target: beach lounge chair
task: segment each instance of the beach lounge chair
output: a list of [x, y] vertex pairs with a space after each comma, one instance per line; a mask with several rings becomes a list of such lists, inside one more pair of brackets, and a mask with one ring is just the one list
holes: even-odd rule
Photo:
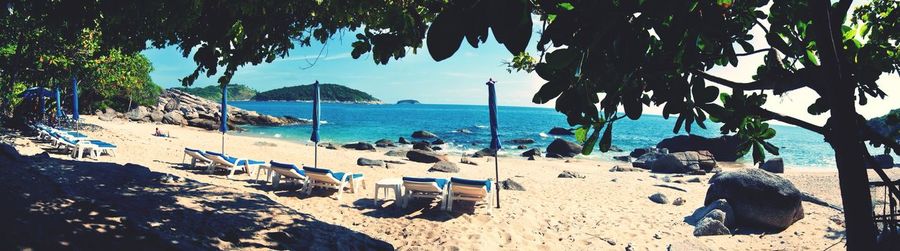
[[257, 172], [257, 181], [259, 176], [263, 169], [269, 170], [266, 177], [272, 177], [272, 184], [273, 188], [277, 188], [282, 179], [293, 182], [299, 183], [306, 187], [308, 179], [304, 170], [296, 165], [288, 163], [283, 163], [274, 161], [270, 161], [269, 166], [261, 166], [260, 172]]
[[307, 195], [311, 193], [313, 187], [318, 187], [334, 189], [338, 189], [338, 194], [336, 199], [340, 200], [343, 190], [349, 185], [352, 192], [356, 193], [358, 183], [362, 182], [362, 185], [365, 189], [364, 175], [360, 173], [333, 172], [328, 169], [304, 166], [303, 169], [309, 180], [305, 188]]
[[230, 179], [236, 171], [241, 170], [250, 175], [250, 171], [253, 167], [257, 168], [266, 163], [263, 161], [251, 160], [243, 158], [238, 158], [229, 156], [219, 153], [214, 152], [206, 151], [203, 156], [212, 161], [207, 171], [212, 172], [215, 168], [224, 169], [230, 173], [225, 177]]
[[92, 154], [94, 158], [98, 158], [100, 155], [105, 154], [112, 156], [115, 156], [115, 151], [117, 148], [115, 145], [101, 140], [87, 140], [91, 146]]
[[405, 209], [407, 206], [409, 201], [413, 198], [427, 198], [432, 199], [437, 198], [441, 199], [441, 208], [445, 208], [447, 186], [448, 180], [440, 178], [427, 178], [403, 177], [402, 179], [405, 190], [401, 205]]
[[450, 179], [445, 210], [452, 211], [453, 202], [458, 200], [475, 201], [485, 201], [488, 205], [488, 211], [489, 215], [493, 206], [491, 182], [491, 179], [483, 180], [477, 180], [458, 178], [454, 177]]
[[203, 155], [203, 151], [196, 149], [189, 148], [185, 148], [184, 151], [183, 159], [182, 164], [184, 163], [187, 156], [191, 156], [191, 168], [195, 168], [198, 161], [202, 164], [206, 164], [208, 165], [213, 162], [207, 158]]
[[93, 156], [93, 151], [95, 146], [88, 141], [81, 140], [77, 140], [66, 138], [60, 137], [55, 139], [57, 143], [55, 148], [59, 148], [61, 147], [65, 150], [69, 152], [72, 158], [77, 159], [83, 157], [84, 153], [87, 153]]

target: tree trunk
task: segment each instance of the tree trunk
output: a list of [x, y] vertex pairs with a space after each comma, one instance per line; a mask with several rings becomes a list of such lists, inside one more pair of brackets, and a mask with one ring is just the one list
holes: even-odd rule
[[826, 125], [826, 140], [834, 149], [845, 219], [848, 250], [873, 250], [876, 245], [874, 220], [867, 174], [864, 164], [867, 153], [860, 135], [863, 119], [855, 110], [855, 92], [856, 84], [850, 77], [851, 65], [847, 62], [842, 42], [841, 25], [845, 13], [833, 13], [830, 0], [809, 0], [810, 13], [814, 24], [813, 33], [822, 68], [817, 84], [822, 87], [819, 94], [829, 103], [831, 116]]

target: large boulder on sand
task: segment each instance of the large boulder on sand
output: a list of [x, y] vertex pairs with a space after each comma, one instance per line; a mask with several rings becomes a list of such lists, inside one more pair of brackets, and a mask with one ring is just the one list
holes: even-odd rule
[[665, 148], [672, 152], [698, 151], [703, 150], [711, 152], [718, 161], [735, 161], [739, 156], [736, 155], [738, 146], [742, 141], [735, 136], [723, 136], [715, 138], [707, 138], [695, 135], [680, 135], [674, 137], [665, 139], [659, 142], [656, 147], [659, 148]]
[[192, 119], [187, 121], [190, 126], [197, 127], [209, 130], [213, 130], [217, 129], [219, 125], [216, 121], [200, 118], [196, 118], [198, 119]]
[[455, 163], [447, 161], [439, 161], [441, 162], [437, 162], [427, 171], [432, 172], [438, 172], [453, 173], [457, 173], [459, 172], [459, 168], [457, 167]]
[[359, 150], [367, 150], [374, 151], [375, 147], [371, 144], [364, 142], [357, 142], [359, 143], [346, 144], [341, 146], [344, 148]]
[[476, 158], [481, 157], [493, 157], [497, 155], [497, 150], [496, 150], [489, 148], [485, 148], [476, 152], [471, 156]]
[[726, 199], [733, 209], [737, 225], [741, 227], [753, 227], [771, 230], [783, 230], [804, 217], [804, 212], [801, 201], [802, 196], [800, 191], [788, 180], [769, 172], [754, 168], [736, 170], [715, 174], [709, 181], [710, 185], [705, 198], [705, 205], [720, 199]]
[[139, 121], [150, 115], [149, 111], [148, 111], [147, 107], [142, 106], [138, 106], [138, 107], [133, 109], [125, 114], [127, 118], [133, 121]]
[[413, 145], [413, 149], [420, 150], [429, 151], [433, 151], [433, 150], [430, 143], [426, 141], [418, 141], [420, 142], [415, 142]]
[[546, 157], [562, 158], [563, 157], [573, 157], [582, 152], [582, 146], [559, 138], [556, 138], [546, 149]]
[[426, 163], [434, 163], [442, 161], [448, 161], [446, 156], [438, 154], [434, 152], [429, 151], [417, 150], [414, 149], [407, 151], [406, 156], [409, 160], [417, 162]]
[[162, 122], [163, 118], [165, 114], [161, 111], [160, 110], [156, 110], [151, 113], [150, 112], [150, 117], [151, 121], [156, 122]]
[[174, 111], [174, 110], [178, 109], [179, 102], [178, 99], [169, 99], [164, 106], [164, 110], [168, 112]]
[[381, 139], [377, 141], [376, 140], [375, 145], [378, 147], [394, 147], [396, 146], [393, 141], [392, 141], [388, 139]]
[[540, 156], [541, 156], [541, 152], [540, 149], [536, 148], [532, 148], [532, 149], [525, 151], [522, 154], [521, 152], [521, 156], [525, 157]]
[[163, 122], [164, 123], [178, 125], [187, 125], [188, 121], [182, 116], [180, 112], [174, 111], [170, 111], [164, 115], [162, 120]]
[[416, 131], [412, 133], [411, 137], [413, 138], [420, 139], [427, 139], [436, 138], [438, 137], [434, 134], [430, 132], [422, 130], [418, 131]]
[[376, 160], [360, 157], [357, 161], [357, 165], [364, 166], [377, 166], [381, 167], [385, 166], [385, 162], [381, 160]]
[[761, 163], [760, 164], [759, 168], [773, 173], [783, 173], [784, 171], [784, 162], [782, 158], [780, 157], [776, 157], [767, 160]]
[[652, 172], [661, 173], [691, 173], [702, 170], [708, 173], [715, 169], [717, 165], [715, 158], [707, 151], [688, 151], [686, 152], [677, 152], [658, 156], [658, 158], [650, 164], [651, 170]]

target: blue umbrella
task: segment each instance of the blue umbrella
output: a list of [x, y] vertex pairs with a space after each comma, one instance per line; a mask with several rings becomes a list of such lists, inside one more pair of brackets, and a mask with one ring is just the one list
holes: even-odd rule
[[78, 88], [78, 83], [76, 77], [73, 76], [72, 80], [73, 86], [73, 107], [72, 116], [75, 123], [75, 128], [77, 132], [78, 127], [79, 113], [78, 93], [77, 86]]
[[494, 84], [497, 83], [491, 79], [485, 84], [488, 86], [489, 95], [488, 99], [489, 105], [490, 125], [491, 129], [491, 138], [490, 149], [494, 150], [495, 164], [495, 180], [497, 196], [497, 208], [500, 208], [499, 185], [499, 172], [498, 153], [501, 148], [500, 140], [498, 134], [497, 106], [495, 88]]
[[317, 151], [318, 143], [320, 140], [318, 131], [320, 123], [320, 96], [319, 83], [317, 80], [313, 85], [314, 89], [313, 102], [313, 106], [312, 121], [313, 119], [312, 130], [310, 140], [314, 142], [315, 146], [314, 147], [314, 167], [317, 167]]
[[60, 91], [58, 86], [55, 90], [56, 102], [56, 121], [58, 122], [63, 116], [64, 115], [61, 107], [61, 96]]
[[227, 89], [226, 85], [222, 85], [222, 92], [221, 107], [220, 126], [219, 131], [222, 132], [222, 153], [225, 153], [224, 147], [225, 143], [225, 134], [228, 130], [227, 121], [228, 114], [227, 109]]

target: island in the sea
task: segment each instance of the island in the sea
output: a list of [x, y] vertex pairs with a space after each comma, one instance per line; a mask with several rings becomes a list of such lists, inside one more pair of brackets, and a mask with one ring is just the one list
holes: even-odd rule
[[[313, 86], [310, 84], [287, 87], [284, 87], [263, 92], [258, 92], [243, 85], [229, 85], [228, 89], [229, 93], [229, 100], [279, 101], [311, 101], [313, 98]], [[366, 104], [381, 104], [382, 101], [365, 92], [337, 84], [325, 83], [327, 84], [320, 84], [320, 96], [323, 102], [355, 103]], [[194, 88], [176, 88], [176, 89], [211, 100], [217, 100], [221, 99], [221, 90], [215, 84], [210, 86]]]
[[419, 101], [410, 99], [406, 99], [408, 100], [400, 100], [395, 104], [422, 104]]

